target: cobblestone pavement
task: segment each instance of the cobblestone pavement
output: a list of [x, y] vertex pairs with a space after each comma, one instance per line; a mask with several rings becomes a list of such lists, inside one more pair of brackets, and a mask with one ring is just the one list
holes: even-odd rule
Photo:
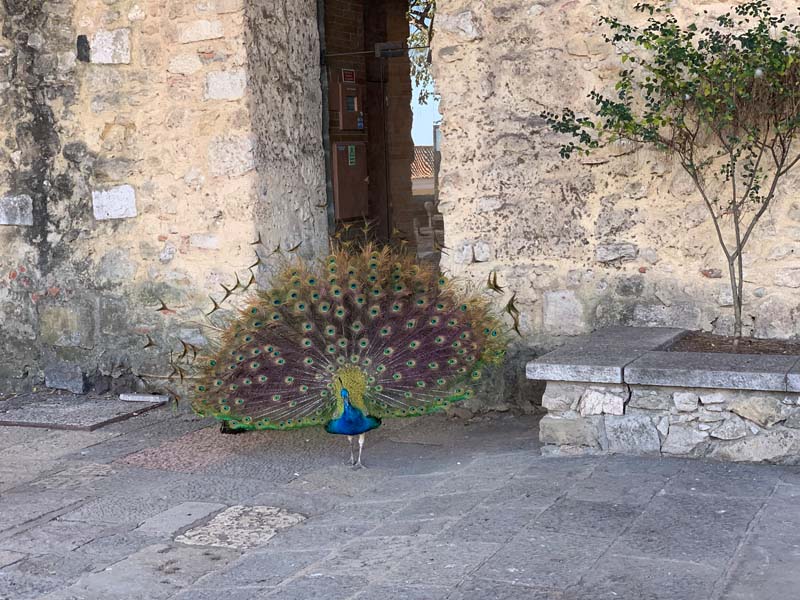
[[346, 441], [317, 430], [222, 436], [207, 422], [163, 409], [89, 433], [0, 427], [0, 598], [233, 600], [276, 599], [429, 600], [800, 599], [800, 468], [725, 464], [683, 460], [623, 458], [545, 458], [539, 453], [535, 419], [499, 415], [470, 422], [440, 418], [389, 423], [369, 437], [364, 458], [370, 469], [355, 471], [345, 465]]

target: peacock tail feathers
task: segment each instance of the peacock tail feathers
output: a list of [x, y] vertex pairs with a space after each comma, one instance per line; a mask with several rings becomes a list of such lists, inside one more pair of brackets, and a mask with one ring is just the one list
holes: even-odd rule
[[375, 418], [418, 416], [434, 412], [472, 396], [485, 366], [501, 361], [508, 340], [485, 297], [458, 289], [451, 280], [438, 274], [434, 268], [417, 263], [414, 258], [387, 248], [366, 247], [359, 250], [336, 249], [323, 261], [311, 262], [296, 259], [274, 277], [272, 289], [258, 292], [221, 336], [218, 349], [202, 359], [201, 372], [192, 403], [196, 412], [225, 420], [236, 429], [286, 429], [325, 424], [342, 412], [341, 388], [348, 388], [353, 405]]

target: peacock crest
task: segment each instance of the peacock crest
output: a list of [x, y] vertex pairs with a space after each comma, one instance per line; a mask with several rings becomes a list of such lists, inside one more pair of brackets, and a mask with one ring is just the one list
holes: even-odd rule
[[471, 397], [485, 367], [503, 360], [507, 339], [487, 300], [479, 294], [464, 292], [433, 267], [418, 263], [413, 257], [387, 248], [368, 246], [358, 250], [337, 248], [323, 261], [310, 262], [298, 259], [284, 267], [272, 281], [272, 289], [258, 292], [221, 335], [218, 350], [199, 359], [201, 366], [191, 405], [199, 414], [217, 417], [236, 430], [294, 429], [309, 426], [324, 426], [332, 433], [359, 434], [380, 424], [380, 418], [420, 416], [442, 410], [449, 405]]

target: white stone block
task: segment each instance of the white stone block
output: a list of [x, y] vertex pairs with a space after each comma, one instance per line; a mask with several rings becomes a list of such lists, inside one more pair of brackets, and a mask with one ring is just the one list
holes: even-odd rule
[[615, 394], [603, 390], [589, 389], [582, 396], [578, 409], [581, 416], [598, 415], [604, 414], [621, 416], [624, 412], [624, 398]]
[[683, 412], [692, 412], [698, 409], [699, 395], [692, 392], [675, 392], [673, 395], [673, 401], [678, 411]]
[[226, 71], [217, 71], [209, 73], [206, 78], [205, 97], [206, 100], [222, 100], [231, 101], [238, 100], [244, 97], [247, 85], [247, 78], [245, 69], [235, 69]]
[[194, 234], [190, 236], [190, 245], [195, 248], [211, 250], [219, 248], [219, 241], [217, 235], [207, 234]]
[[224, 28], [222, 22], [218, 21], [198, 20], [184, 26], [180, 32], [179, 37], [179, 42], [184, 44], [207, 40], [218, 39], [224, 37]]
[[202, 62], [196, 53], [185, 53], [172, 57], [168, 66], [168, 72], [173, 74], [190, 75], [200, 70], [203, 66]]
[[139, 394], [120, 394], [120, 401], [147, 403], [164, 403], [168, 401], [169, 397], [165, 395]]
[[91, 51], [90, 59], [92, 63], [99, 64], [129, 64], [131, 61], [131, 54], [130, 29], [124, 28], [111, 31], [101, 30], [96, 32], [93, 36], [90, 43]]
[[33, 215], [32, 198], [27, 195], [20, 195], [16, 196], [8, 196], [0, 197], [0, 225], [16, 225], [29, 226], [33, 225]]
[[137, 216], [136, 200], [136, 196], [134, 188], [128, 185], [124, 185], [105, 190], [100, 190], [92, 192], [93, 208], [95, 219], [100, 220], [131, 218]]

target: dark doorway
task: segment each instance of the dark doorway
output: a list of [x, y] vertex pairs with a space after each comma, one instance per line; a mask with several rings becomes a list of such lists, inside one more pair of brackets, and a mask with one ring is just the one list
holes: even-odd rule
[[324, 82], [327, 86], [330, 189], [334, 206], [334, 227], [350, 232], [361, 231], [365, 219], [370, 225], [369, 235], [377, 241], [406, 245], [422, 258], [438, 260], [438, 247], [443, 241], [443, 232], [437, 240], [433, 229], [441, 230], [441, 217], [436, 215], [434, 191], [421, 196], [422, 187], [413, 183], [419, 176], [420, 160], [427, 160], [427, 154], [415, 149], [412, 133], [413, 124], [411, 66], [408, 47], [409, 25], [407, 16], [408, 0], [325, 0], [323, 58]]

